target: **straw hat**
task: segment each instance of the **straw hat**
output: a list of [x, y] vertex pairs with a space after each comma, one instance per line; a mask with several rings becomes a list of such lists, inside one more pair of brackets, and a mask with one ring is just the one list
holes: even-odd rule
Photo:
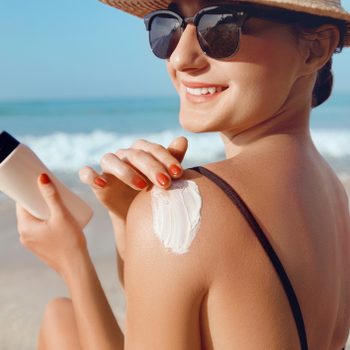
[[[346, 11], [341, 5], [340, 0], [240, 0], [240, 2], [247, 2], [276, 7], [284, 9], [290, 10], [337, 19], [346, 21], [348, 29], [345, 41], [345, 46], [350, 46], [350, 13]], [[167, 8], [171, 2], [171, 0], [99, 0], [104, 3], [128, 13], [142, 18], [146, 14], [154, 10]]]

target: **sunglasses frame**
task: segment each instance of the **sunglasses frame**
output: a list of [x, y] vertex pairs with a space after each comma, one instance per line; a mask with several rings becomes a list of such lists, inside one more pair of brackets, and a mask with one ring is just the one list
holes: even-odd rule
[[[164, 9], [154, 11], [144, 16], [144, 21], [147, 31], [150, 32], [151, 28], [152, 22], [156, 16], [161, 15], [169, 15], [178, 20], [180, 25], [181, 35], [184, 31], [187, 25], [188, 24], [192, 24], [196, 27], [196, 31], [197, 39], [201, 48], [203, 53], [209, 57], [210, 57], [202, 46], [201, 43], [201, 35], [198, 30], [198, 25], [202, 16], [208, 13], [213, 14], [233, 14], [237, 16], [238, 42], [237, 46], [232, 54], [226, 57], [222, 58], [213, 58], [219, 60], [226, 60], [234, 56], [238, 52], [242, 28], [246, 19], [248, 18], [248, 13], [243, 10], [238, 9], [223, 5], [219, 6], [211, 6], [203, 8], [197, 12], [194, 16], [188, 17], [183, 17], [179, 14], [171, 10]], [[155, 54], [152, 48], [152, 50], [157, 57], [160, 57]], [[217, 13], [214, 11], [218, 11]]]
[[240, 38], [243, 32], [244, 34], [244, 27], [245, 21], [251, 17], [266, 19], [281, 24], [290, 24], [307, 23], [310, 19], [310, 15], [299, 13], [296, 19], [296, 16], [294, 12], [291, 19], [290, 10], [276, 8], [262, 5], [254, 6], [242, 4], [238, 6], [234, 5], [234, 7], [226, 4], [206, 7], [200, 9], [193, 17], [183, 17], [177, 12], [167, 9], [154, 11], [144, 16], [144, 21], [147, 31], [150, 31], [151, 25], [153, 20], [157, 14], [166, 14], [171, 15], [178, 20], [181, 26], [182, 34], [187, 24], [194, 24], [196, 27], [197, 38], [204, 54], [210, 57], [201, 46], [197, 26], [201, 17], [207, 12], [217, 10], [220, 15], [220, 9], [228, 13], [236, 14], [240, 20], [236, 23], [239, 31], [238, 44], [234, 53], [227, 57], [223, 58], [213, 58], [217, 60], [225, 60], [229, 59], [237, 53], [239, 49]]

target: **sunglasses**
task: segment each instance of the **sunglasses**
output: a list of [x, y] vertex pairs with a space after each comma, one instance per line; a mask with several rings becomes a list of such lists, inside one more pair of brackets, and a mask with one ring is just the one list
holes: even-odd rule
[[284, 13], [258, 8], [241, 9], [233, 8], [228, 5], [204, 7], [192, 17], [183, 17], [176, 12], [169, 10], [158, 10], [145, 15], [144, 20], [147, 32], [149, 30], [149, 40], [152, 51], [158, 57], [162, 59], [168, 59], [174, 51], [180, 40], [182, 34], [188, 24], [193, 24], [196, 28], [196, 33], [198, 42], [204, 54], [215, 59], [224, 60], [232, 57], [238, 52], [242, 29], [245, 22], [249, 17], [255, 17], [271, 19], [279, 22], [284, 21], [288, 22], [288, 17]]

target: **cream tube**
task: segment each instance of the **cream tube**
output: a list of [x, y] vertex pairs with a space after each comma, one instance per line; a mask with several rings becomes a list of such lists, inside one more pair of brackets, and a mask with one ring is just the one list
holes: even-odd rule
[[199, 229], [201, 220], [201, 212], [202, 200], [197, 185], [194, 181], [181, 179], [173, 182], [171, 187], [166, 190], [153, 186], [151, 193], [152, 201], [153, 229], [155, 234], [160, 240], [164, 246], [176, 254], [183, 254], [187, 253]]
[[0, 133], [0, 190], [17, 202], [34, 216], [45, 221], [49, 216], [49, 210], [38, 188], [37, 179], [41, 173], [47, 173], [56, 187], [64, 204], [82, 228], [88, 223], [91, 218], [93, 213], [91, 209], [83, 200], [70, 190], [59, 180], [54, 175], [26, 145], [22, 144], [6, 132]]

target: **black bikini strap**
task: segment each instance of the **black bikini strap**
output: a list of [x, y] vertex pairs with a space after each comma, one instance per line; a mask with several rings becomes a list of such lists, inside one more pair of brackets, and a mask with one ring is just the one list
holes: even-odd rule
[[211, 171], [201, 166], [189, 168], [196, 171], [207, 177], [215, 183], [225, 192], [238, 208], [245, 218], [254, 232], [270, 259], [277, 273], [285, 291], [295, 320], [299, 336], [301, 348], [303, 350], [308, 350], [307, 338], [303, 318], [296, 294], [286, 273], [281, 262], [260, 226], [247, 206], [238, 194], [227, 182]]

